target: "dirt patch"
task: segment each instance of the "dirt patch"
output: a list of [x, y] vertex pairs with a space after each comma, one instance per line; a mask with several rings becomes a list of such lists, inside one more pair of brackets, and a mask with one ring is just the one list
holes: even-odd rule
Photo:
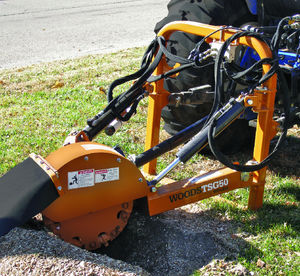
[[[211, 216], [209, 211], [200, 203], [195, 203], [151, 217], [144, 214], [139, 208], [135, 208], [126, 227], [118, 237], [110, 243], [109, 247], [96, 250], [92, 254], [101, 258], [109, 257], [110, 263], [108, 270], [117, 267], [120, 261], [123, 266], [128, 263], [128, 276], [132, 270], [142, 268], [136, 275], [140, 275], [147, 272], [154, 276], [171, 275], [191, 275], [194, 271], [208, 268], [208, 271], [221, 271], [224, 265], [228, 267], [230, 263], [223, 259], [234, 260], [239, 252], [247, 243], [244, 238], [240, 238], [236, 235], [237, 225], [227, 220], [216, 219]], [[23, 226], [23, 231], [27, 231], [36, 235], [41, 246], [44, 238], [49, 258], [57, 258], [56, 253], [51, 257], [51, 239], [57, 248], [57, 243], [65, 244], [69, 248], [74, 248], [74, 246], [67, 244], [60, 240], [51, 233], [45, 233], [46, 230], [41, 221], [41, 216], [39, 215], [34, 219]], [[86, 250], [77, 248], [77, 260], [79, 250], [83, 255], [88, 254]], [[53, 248], [54, 253], [59, 249]], [[231, 265], [232, 269], [235, 269], [235, 265]], [[241, 271], [246, 272], [245, 267]], [[27, 263], [31, 257], [26, 259]], [[9, 246], [13, 248], [15, 245]], [[60, 262], [59, 258], [56, 262]], [[112, 263], [116, 263], [115, 267]]]
[[154, 276], [169, 275], [188, 275], [210, 263], [214, 259], [222, 259], [226, 257], [234, 257], [238, 252], [238, 245], [241, 241], [231, 238], [232, 227], [229, 223], [210, 218], [202, 211], [198, 204], [192, 204], [181, 208], [170, 211], [154, 217], [145, 216], [139, 212], [135, 211], [132, 215], [128, 225], [118, 238], [107, 248], [103, 248], [97, 251], [98, 253], [105, 254], [115, 259], [121, 260], [135, 266], [140, 266]]

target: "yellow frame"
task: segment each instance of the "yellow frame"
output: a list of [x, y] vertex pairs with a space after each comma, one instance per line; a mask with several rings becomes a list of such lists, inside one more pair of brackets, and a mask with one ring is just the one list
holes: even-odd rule
[[[269, 80], [265, 82], [261, 90], [256, 90], [254, 94], [245, 99], [245, 104], [249, 106], [249, 98], [253, 99], [252, 109], [258, 113], [253, 160], [259, 162], [267, 157], [269, 149], [270, 141], [276, 133], [277, 124], [273, 119], [273, 115], [277, 81], [277, 76], [273, 75]], [[149, 100], [147, 124], [147, 130], [145, 144], [145, 151], [151, 148], [159, 143], [161, 109], [168, 103], [169, 92], [163, 88], [163, 80], [159, 80], [154, 86], [153, 93], [150, 93]], [[236, 184], [226, 191], [238, 188], [250, 186], [250, 191], [248, 203], [248, 208], [256, 210], [262, 206], [266, 172], [266, 168], [254, 172], [246, 182], [241, 180], [243, 175], [227, 168], [226, 174], [220, 169], [221, 176], [229, 175], [229, 179], [234, 179]], [[163, 36], [167, 41], [172, 33], [176, 31], [180, 31], [204, 37], [221, 28], [218, 26], [213, 26], [194, 22], [178, 21], [166, 25], [158, 34], [158, 36]], [[170, 207], [166, 207], [169, 203], [167, 198], [170, 197], [171, 189], [165, 192], [160, 187], [157, 193], [148, 196], [150, 215], [167, 210], [214, 195], [210, 194], [192, 197], [194, 199], [184, 200], [177, 206], [172, 203]], [[245, 45], [251, 47], [259, 54], [260, 58], [267, 58], [272, 57], [272, 53], [267, 45], [258, 39], [251, 37], [242, 37], [236, 41], [237, 45]], [[227, 28], [226, 30], [219, 31], [210, 36], [210, 39], [221, 41], [223, 42], [238, 31]], [[156, 174], [156, 160], [153, 160], [144, 166], [143, 170], [148, 174], [152, 175]], [[168, 66], [165, 59], [162, 59], [157, 68], [154, 74], [157, 75], [161, 74]], [[169, 187], [174, 187], [177, 192], [179, 188], [184, 192], [191, 188], [190, 184], [186, 188], [187, 182], [182, 184], [183, 186], [177, 187], [179, 182], [171, 183]], [[270, 68], [270, 65], [263, 65], [263, 71], [264, 75]], [[207, 182], [199, 180], [196, 184], [202, 186]], [[220, 173], [217, 177], [208, 180], [213, 181], [220, 179]], [[239, 180], [235, 177], [237, 173], [239, 176]], [[165, 196], [167, 200], [161, 200]], [[201, 175], [197, 177], [201, 179]], [[217, 193], [222, 193], [223, 191]]]

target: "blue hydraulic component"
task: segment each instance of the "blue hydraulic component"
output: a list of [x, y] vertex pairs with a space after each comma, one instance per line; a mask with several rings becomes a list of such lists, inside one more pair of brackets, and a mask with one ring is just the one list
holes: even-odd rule
[[257, 0], [246, 0], [247, 5], [249, 10], [253, 15], [257, 15]]
[[260, 58], [256, 51], [249, 47], [247, 47], [243, 55], [242, 59], [240, 63], [240, 66], [246, 69], [253, 65], [256, 61], [260, 60]]
[[253, 112], [251, 107], [247, 107], [240, 117], [238, 118], [243, 119], [244, 119], [248, 121], [253, 120], [257, 118], [257, 113], [255, 113]]
[[300, 56], [295, 53], [285, 51], [281, 50], [278, 52], [279, 58], [279, 64], [285, 66], [289, 66], [292, 68], [296, 69], [300, 69]]

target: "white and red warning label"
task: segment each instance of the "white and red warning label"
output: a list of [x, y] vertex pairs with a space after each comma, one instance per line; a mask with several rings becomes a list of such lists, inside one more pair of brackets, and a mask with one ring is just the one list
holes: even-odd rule
[[68, 172], [68, 189], [74, 189], [87, 187], [94, 186], [95, 182], [94, 181], [95, 173], [94, 169], [84, 169], [86, 170], [81, 170], [72, 172]]
[[119, 168], [117, 167], [113, 167], [115, 168], [110, 168], [98, 170], [95, 170], [95, 183], [99, 183], [108, 181], [112, 181], [119, 180]]

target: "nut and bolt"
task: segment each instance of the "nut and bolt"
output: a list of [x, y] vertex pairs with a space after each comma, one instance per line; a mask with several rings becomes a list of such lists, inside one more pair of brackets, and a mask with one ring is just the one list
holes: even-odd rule
[[248, 172], [242, 172], [241, 175], [241, 180], [245, 182], [247, 182], [250, 178], [250, 173]]
[[61, 188], [63, 187], [59, 186], [56, 188], [60, 191], [63, 189]]
[[247, 102], [248, 105], [253, 105], [253, 103], [254, 103], [252, 99], [248, 99]]
[[254, 160], [250, 160], [245, 164], [247, 165], [251, 165], [249, 166], [253, 165], [257, 165], [258, 163], [258, 162]]
[[87, 157], [86, 155], [84, 158], [85, 161], [88, 161], [89, 159], [88, 155]]
[[156, 192], [157, 190], [157, 188], [153, 186], [152, 188], [151, 186], [151, 192]]
[[141, 182], [144, 180], [141, 178], [139, 178], [138, 181]]
[[117, 158], [116, 161], [119, 163], [121, 163], [121, 158]]

